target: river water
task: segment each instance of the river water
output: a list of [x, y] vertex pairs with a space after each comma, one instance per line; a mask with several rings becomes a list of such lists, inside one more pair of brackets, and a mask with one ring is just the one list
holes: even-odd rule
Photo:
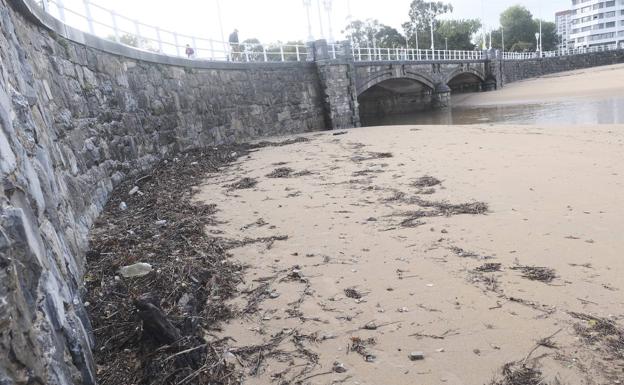
[[[379, 125], [401, 125], [412, 124], [435, 125], [462, 124], [482, 124], [486, 123], [539, 125], [548, 124], [624, 124], [624, 96], [616, 95], [610, 97], [594, 98], [573, 98], [539, 103], [533, 102], [493, 105], [472, 106], [468, 105], [456, 105], [445, 109], [406, 114], [382, 116], [368, 119], [364, 124], [368, 126]], [[463, 100], [466, 95], [462, 95]]]

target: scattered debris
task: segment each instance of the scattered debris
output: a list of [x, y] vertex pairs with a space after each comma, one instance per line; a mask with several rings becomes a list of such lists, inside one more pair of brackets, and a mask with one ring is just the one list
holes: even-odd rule
[[475, 267], [475, 271], [484, 273], [487, 272], [497, 272], [501, 271], [502, 264], [500, 263], [486, 263], [482, 265], [476, 268]]
[[526, 279], [548, 283], [552, 282], [557, 276], [554, 269], [546, 267], [526, 266], [515, 266], [510, 268], [513, 270], [520, 270], [522, 273], [522, 277], [526, 278]]
[[297, 137], [292, 139], [288, 139], [280, 142], [262, 141], [257, 143], [248, 145], [249, 148], [254, 149], [268, 147], [280, 147], [293, 144], [309, 142], [310, 139], [303, 137]]
[[266, 177], [271, 178], [289, 178], [290, 176], [294, 171], [292, 168], [286, 167], [279, 167], [274, 170], [270, 173], [266, 175]]
[[354, 288], [348, 288], [344, 289], [344, 291], [345, 295], [349, 298], [356, 299], [361, 299], [363, 296], [364, 295]]
[[577, 334], [587, 343], [592, 345], [601, 344], [605, 346], [608, 353], [613, 357], [619, 359], [624, 359], [624, 328], [620, 327], [612, 320], [581, 313], [573, 312], [567, 313], [574, 318], [584, 321], [582, 324], [575, 324], [574, 329]]
[[412, 186], [419, 188], [433, 187], [442, 183], [439, 179], [429, 176], [424, 176], [417, 179], [413, 182], [412, 181]]
[[540, 370], [522, 365], [516, 362], [511, 362], [504, 365], [502, 371], [502, 378], [494, 379], [489, 385], [547, 385]]
[[409, 356], [410, 360], [414, 361], [419, 360], [424, 360], [425, 356], [423, 352], [419, 351], [414, 351], [409, 354]]
[[374, 362], [376, 357], [372, 354], [368, 350], [370, 346], [376, 345], [376, 340], [372, 337], [365, 340], [359, 337], [351, 337], [351, 344], [349, 347], [349, 351], [353, 351], [358, 353], [364, 358], [366, 362]]
[[348, 133], [347, 131], [338, 131], [340, 132], [335, 132], [331, 135], [335, 136], [344, 135]]
[[[453, 246], [449, 248], [449, 249], [458, 256], [462, 258], [471, 258], [481, 260], [486, 260], [491, 259], [494, 257], [488, 256], [483, 256], [473, 252], [464, 250], [464, 249], [454, 246]], [[485, 264], [488, 265], [496, 265], [494, 264]]]
[[124, 266], [119, 269], [119, 272], [123, 277], [128, 278], [140, 277], [144, 276], [148, 274], [152, 271], [152, 266], [147, 263], [138, 263], [127, 266]]
[[228, 188], [231, 190], [244, 189], [248, 189], [252, 188], [256, 186], [258, 182], [256, 179], [247, 177], [245, 177], [236, 182], [226, 186]]
[[334, 362], [332, 370], [337, 373], [343, 373], [347, 371], [347, 370], [343, 363], [337, 361], [335, 362]]

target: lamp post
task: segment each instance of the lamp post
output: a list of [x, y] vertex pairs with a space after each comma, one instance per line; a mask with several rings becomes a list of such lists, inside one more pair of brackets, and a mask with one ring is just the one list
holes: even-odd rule
[[314, 39], [312, 32], [312, 28], [310, 15], [311, 1], [313, 0], [303, 0], [303, 4], [306, 9], [307, 22], [308, 26], [308, 41], [313, 41]]
[[319, 21], [320, 33], [320, 37], [321, 39], [325, 38], [322, 16], [320, 0], [317, 0], [317, 6]]
[[434, 37], [434, 30], [433, 32], [434, 24], [434, 18], [433, 14], [432, 5], [434, 3], [430, 3], [430, 18], [431, 18], [430, 22], [431, 42], [431, 46], [432, 54], [433, 54], [435, 50]]
[[445, 50], [448, 51], [448, 38], [445, 38]]
[[228, 46], [225, 40], [225, 36], [222, 18], [221, 8], [220, 4], [220, 0], [216, 0], [217, 13], [218, 17], [218, 21], [220, 30], [221, 38], [223, 44], [224, 54], [225, 52], [227, 57], [228, 47]]
[[501, 26], [502, 48], [502, 52], [505, 52], [504, 34], [504, 28]]
[[540, 33], [538, 32], [535, 33], [536, 43], [536, 52], [539, 52], [540, 50]]
[[331, 18], [332, 6], [332, 1], [334, 0], [324, 0], [324, 6], [327, 14], [328, 24], [329, 33], [328, 40], [329, 38], [329, 43], [334, 43], [334, 40], [332, 26]]

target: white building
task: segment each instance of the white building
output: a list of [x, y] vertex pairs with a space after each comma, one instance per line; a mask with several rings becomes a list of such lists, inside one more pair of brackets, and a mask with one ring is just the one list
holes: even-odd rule
[[558, 48], [563, 50], [570, 49], [574, 48], [574, 41], [570, 39], [570, 35], [572, 31], [572, 23], [574, 11], [570, 10], [566, 10], [555, 13], [556, 29], [556, 33], [559, 40], [559, 44]]
[[570, 37], [576, 48], [616, 44], [621, 45], [624, 41], [624, 0], [572, 0], [572, 29]]

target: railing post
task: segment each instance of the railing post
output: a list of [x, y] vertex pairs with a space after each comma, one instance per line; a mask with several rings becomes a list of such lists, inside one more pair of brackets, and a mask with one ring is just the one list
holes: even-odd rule
[[121, 42], [120, 35], [119, 37], [119, 32], [117, 24], [116, 14], [114, 10], [113, 12], [112, 9], [110, 12], [112, 23], [115, 39], [118, 43]]
[[140, 26], [138, 20], [134, 20], [133, 22], [135, 30], [135, 34], [139, 43], [140, 46], [141, 44], [141, 39], [142, 39], [140, 30]]
[[[210, 50], [211, 54], [211, 60], [213, 60], [215, 59], [214, 50], [214, 42], [211, 38], [209, 41]], [[193, 43], [193, 44], [195, 47], [195, 37], [192, 37]], [[197, 49], [194, 47], [194, 48], [197, 53]]]
[[263, 52], [264, 62], [267, 62], [268, 60], [267, 51], [266, 53], [266, 48], [263, 44], [262, 46]]
[[160, 53], [163, 53], [163, 48], [161, 36], [160, 32], [160, 28], [159, 27], [155, 27], [157, 37], [158, 49]]
[[173, 34], [174, 38], [174, 40], [176, 51], [177, 56], [181, 56], [180, 52], [180, 48], [179, 44], [178, 35], [175, 31]]
[[296, 47], [296, 54], [297, 60], [299, 63], [300, 59], [300, 56], [299, 45], [294, 46]]
[[[93, 19], [92, 17], [90, 5], [89, 0], [83, 0], [85, 10], [85, 14], [87, 21], [89, 32], [93, 35], [95, 34], [94, 29]], [[48, 0], [44, 0], [45, 3]]]
[[59, 12], [59, 16], [62, 22], [64, 23], [66, 22], [65, 13], [65, 8], [63, 2], [63, 0], [56, 0], [57, 8]]
[[361, 49], [362, 48], [358, 46], [358, 61], [362, 61]]
[[49, 13], [49, 9], [48, 0], [41, 0], [40, 3], [42, 8], [44, 12]]
[[280, 49], [281, 61], [284, 62], [285, 60], [283, 45], [280, 45]]

